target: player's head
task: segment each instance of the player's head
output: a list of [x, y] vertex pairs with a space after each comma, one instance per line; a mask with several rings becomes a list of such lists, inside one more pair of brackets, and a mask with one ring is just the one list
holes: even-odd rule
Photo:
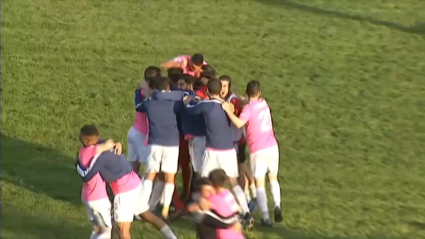
[[220, 96], [221, 88], [222, 88], [220, 80], [216, 79], [212, 79], [208, 81], [207, 85], [208, 95], [211, 97], [215, 96], [218, 97]]
[[193, 85], [195, 81], [195, 78], [192, 76], [188, 74], [185, 74], [178, 80], [177, 85], [178, 89], [183, 90], [191, 90], [193, 89]]
[[202, 54], [198, 53], [195, 53], [195, 54], [191, 56], [190, 63], [191, 63], [190, 66], [192, 68], [196, 71], [201, 71], [201, 68], [204, 62], [204, 58]]
[[159, 91], [166, 91], [170, 90], [170, 86], [169, 81], [167, 78], [163, 77], [157, 77], [154, 79], [155, 83], [155, 89]]
[[80, 133], [79, 138], [81, 142], [84, 146], [87, 146], [97, 144], [97, 143], [99, 139], [99, 134], [98, 130], [95, 125], [85, 125], [80, 129]]
[[230, 77], [231, 76], [223, 75], [219, 77], [220, 83], [221, 81], [222, 89], [221, 87], [220, 97], [224, 99], [226, 98], [231, 90], [231, 83], [232, 81]]
[[159, 67], [153, 66], [149, 66], [145, 69], [144, 73], [144, 77], [145, 81], [147, 81], [151, 78], [161, 76], [161, 69]]
[[261, 91], [261, 87], [260, 82], [256, 80], [249, 81], [246, 87], [246, 93], [249, 98], [258, 98], [260, 97], [262, 92]]
[[204, 65], [200, 68], [202, 69], [201, 76], [201, 77], [203, 76], [213, 78], [217, 77], [216, 76], [216, 72], [214, 68], [210, 65]]
[[208, 198], [214, 193], [214, 189], [212, 186], [211, 180], [209, 178], [203, 177], [195, 181], [193, 190], [195, 191], [193, 192], [199, 193], [201, 197]]
[[216, 188], [221, 188], [225, 187], [225, 185], [227, 181], [227, 176], [224, 170], [222, 169], [214, 169], [216, 170], [211, 171], [209, 175], [209, 180], [210, 178], [213, 187]]

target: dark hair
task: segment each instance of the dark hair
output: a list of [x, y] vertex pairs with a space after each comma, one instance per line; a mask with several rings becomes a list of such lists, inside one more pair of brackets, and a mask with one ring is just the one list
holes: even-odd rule
[[168, 90], [169, 88], [169, 82], [167, 78], [163, 77], [157, 77], [154, 79], [155, 83], [155, 89], [160, 91], [163, 90]]
[[144, 74], [144, 79], [147, 80], [150, 78], [155, 77], [161, 76], [161, 69], [159, 67], [153, 66], [149, 66], [145, 69]]
[[221, 87], [222, 87], [220, 80], [214, 79], [210, 79], [212, 80], [209, 80], [207, 84], [207, 88], [210, 94], [215, 95], [219, 95], [221, 91]]
[[201, 76], [201, 77], [205, 77], [211, 79], [209, 78], [214, 78], [216, 76], [216, 72], [214, 68], [210, 65], [204, 65], [200, 68], [202, 69]]
[[202, 66], [204, 61], [204, 59], [203, 55], [199, 53], [194, 53], [196, 54], [192, 55], [191, 60], [192, 64], [196, 65], [197, 66]]
[[223, 75], [219, 77], [220, 82], [221, 81], [225, 81], [229, 82], [229, 87], [230, 87], [232, 83], [232, 78], [231, 80], [230, 76], [227, 75]]
[[85, 136], [98, 136], [99, 134], [97, 127], [94, 125], [84, 125], [80, 130], [80, 135]]
[[201, 192], [202, 187], [208, 185], [212, 185], [212, 183], [210, 179], [206, 177], [203, 177], [198, 179], [194, 182], [193, 187], [193, 191], [195, 192], [199, 192], [197, 193]]
[[181, 79], [185, 81], [185, 83], [189, 85], [193, 85], [195, 82], [195, 77], [192, 76], [188, 74], [184, 74], [179, 80]]
[[257, 96], [260, 91], [261, 91], [261, 87], [260, 82], [256, 80], [253, 80], [249, 82], [246, 87], [246, 94], [249, 96]]
[[169, 80], [174, 83], [178, 81], [182, 76], [183, 74], [183, 70], [180, 68], [169, 68], [167, 71]]
[[209, 179], [211, 180], [213, 187], [217, 187], [216, 188], [220, 187], [224, 187], [227, 180], [227, 176], [224, 170], [222, 169], [216, 169], [212, 171], [211, 171], [209, 175]]

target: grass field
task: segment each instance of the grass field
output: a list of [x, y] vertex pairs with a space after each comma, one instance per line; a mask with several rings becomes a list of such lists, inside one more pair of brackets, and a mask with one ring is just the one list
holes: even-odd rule
[[[104, 135], [125, 142], [127, 131], [133, 120], [133, 90], [140, 80], [143, 69], [148, 65], [155, 65], [176, 55], [202, 51], [219, 73], [233, 76], [235, 90], [241, 93], [248, 80], [258, 79], [263, 83], [264, 93], [274, 113], [275, 125], [281, 148], [280, 180], [282, 189], [284, 223], [272, 229], [257, 228], [247, 234], [248, 238], [268, 239], [291, 238], [425, 238], [425, 94], [425, 2], [421, 0], [283, 0], [277, 1], [227, 0], [157, 0], [153, 1], [117, 0], [7, 0], [2, 2], [2, 110], [1, 167], [2, 199], [1, 239], [71, 239], [88, 238], [91, 228], [80, 200], [81, 184], [73, 166], [75, 153], [79, 146], [76, 133], [84, 123], [96, 123]], [[150, 226], [136, 221], [133, 231], [134, 238], [155, 239], [161, 236]], [[195, 238], [190, 219], [171, 225], [180, 239]]]

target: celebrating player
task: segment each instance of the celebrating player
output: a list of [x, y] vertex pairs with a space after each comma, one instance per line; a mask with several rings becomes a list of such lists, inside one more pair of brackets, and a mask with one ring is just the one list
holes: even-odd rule
[[[253, 218], [251, 217], [244, 192], [238, 184], [237, 180], [238, 176], [237, 157], [232, 138], [230, 123], [226, 115], [221, 106], [224, 101], [220, 98], [221, 84], [219, 80], [210, 80], [207, 85], [209, 97], [212, 100], [204, 100], [194, 106], [187, 105], [186, 110], [188, 114], [203, 114], [206, 125], [206, 150], [203, 157], [203, 164], [201, 176], [207, 176], [213, 170], [219, 168], [223, 169], [226, 173], [232, 186], [239, 203], [241, 206], [245, 221], [248, 227], [253, 225]], [[185, 104], [189, 103], [191, 99], [184, 99]]]
[[251, 81], [247, 84], [246, 93], [250, 102], [243, 109], [239, 118], [233, 114], [233, 107], [228, 103], [222, 103], [223, 108], [235, 126], [241, 128], [246, 125], [248, 143], [250, 151], [250, 159], [252, 171], [256, 182], [257, 192], [257, 199], [258, 205], [262, 213], [262, 224], [269, 227], [271, 224], [269, 217], [267, 205], [267, 196], [265, 190], [265, 176], [268, 172], [270, 187], [274, 200], [274, 210], [275, 222], [282, 222], [281, 206], [280, 208], [281, 201], [280, 188], [277, 176], [279, 165], [279, 153], [278, 144], [275, 137], [272, 124], [270, 109], [266, 101], [261, 98], [261, 90], [259, 81]]
[[[248, 205], [251, 212], [255, 209], [256, 193], [256, 188], [255, 183], [251, 174], [247, 169], [245, 164], [246, 156], [245, 152], [246, 146], [246, 141], [244, 129], [237, 129], [232, 123], [232, 129], [233, 139], [235, 144], [235, 148], [237, 152], [238, 159], [239, 177], [239, 183], [244, 190], [248, 201], [249, 201]], [[232, 81], [230, 77], [225, 75], [219, 77], [222, 87], [220, 94], [221, 98], [233, 104], [234, 106], [234, 114], [239, 117], [242, 110], [242, 103], [238, 96], [231, 91]], [[251, 200], [251, 193], [253, 197], [253, 200]]]
[[[137, 173], [139, 173], [141, 163], [142, 164], [146, 164], [149, 151], [146, 144], [146, 140], [148, 128], [147, 118], [145, 114], [140, 112], [135, 111], [135, 120], [133, 126], [129, 129], [128, 134], [128, 159], [131, 163], [133, 170]], [[161, 76], [161, 69], [154, 66], [150, 66], [145, 69], [144, 74], [144, 80], [135, 91], [135, 106], [139, 105], [146, 97], [150, 92], [149, 83], [149, 79], [156, 77]]]
[[158, 172], [163, 172], [165, 177], [165, 183], [163, 193], [163, 203], [162, 216], [168, 219], [169, 210], [175, 186], [175, 177], [178, 167], [179, 143], [180, 138], [176, 118], [183, 107], [182, 100], [183, 93], [170, 91], [169, 80], [163, 77], [157, 77], [155, 81], [157, 91], [152, 94], [151, 99], [144, 102], [137, 107], [137, 111], [141, 112], [145, 112], [148, 118], [149, 126], [149, 133], [148, 144], [150, 148], [145, 178], [143, 182], [143, 187], [145, 191], [145, 198], [147, 202], [151, 196], [153, 181]]
[[169, 68], [180, 68], [182, 69], [184, 74], [189, 74], [195, 77], [199, 77], [202, 71], [202, 66], [208, 64], [204, 60], [203, 54], [197, 53], [191, 56], [189, 55], [184, 55], [178, 56], [168, 61], [161, 64], [161, 67], [168, 69]]
[[[148, 211], [148, 200], [143, 201], [143, 191], [141, 181], [137, 174], [133, 170], [119, 150], [115, 152], [108, 151], [98, 154], [105, 149], [100, 150], [97, 144], [99, 141], [99, 135], [95, 126], [91, 125], [87, 125], [82, 128], [80, 132], [80, 139], [86, 149], [83, 151], [82, 160], [77, 160], [77, 171], [80, 175], [84, 183], [86, 183], [93, 179], [96, 175], [100, 174], [103, 179], [110, 184], [114, 196], [114, 218], [117, 223], [120, 239], [131, 239], [130, 230], [131, 224], [135, 215], [138, 215], [155, 226], [167, 239], [177, 239], [170, 228], [160, 219]], [[106, 144], [108, 147], [112, 143], [108, 141]], [[82, 164], [83, 160], [86, 164]]]

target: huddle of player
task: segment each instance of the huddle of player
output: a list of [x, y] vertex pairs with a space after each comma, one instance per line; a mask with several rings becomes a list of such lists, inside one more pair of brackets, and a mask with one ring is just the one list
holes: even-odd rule
[[[133, 216], [140, 217], [151, 223], [162, 232], [165, 238], [176, 238], [166, 223], [151, 212], [159, 203], [162, 207], [161, 212], [163, 219], [175, 219], [188, 211], [195, 214], [200, 238], [239, 238], [243, 238], [236, 215], [240, 213], [243, 225], [251, 227], [254, 221], [250, 213], [257, 204], [262, 213], [261, 226], [272, 226], [269, 216], [265, 186], [265, 177], [268, 172], [271, 192], [274, 200], [274, 217], [276, 222], [282, 222], [280, 191], [277, 175], [279, 163], [279, 151], [272, 125], [270, 110], [267, 103], [261, 96], [261, 90], [259, 81], [250, 81], [246, 88], [246, 98], [239, 97], [231, 92], [231, 78], [223, 75], [216, 80], [214, 69], [205, 62], [201, 53], [192, 56], [180, 56], [160, 65], [168, 70], [168, 77], [163, 77], [160, 68], [151, 66], [144, 71], [144, 80], [135, 90], [135, 101], [136, 119], [128, 134], [128, 155], [129, 165], [121, 154], [122, 145], [111, 140], [102, 142], [95, 126], [86, 126], [81, 129], [80, 136], [83, 146], [78, 156], [77, 170], [84, 182], [82, 199], [88, 209], [90, 218], [95, 226], [91, 238], [110, 238], [111, 218], [106, 215], [111, 208], [106, 192], [106, 183], [109, 183], [114, 194], [114, 219], [117, 224], [120, 238], [130, 238], [130, 228]], [[175, 188], [175, 177], [180, 166], [182, 168], [184, 187], [183, 198], [188, 199], [192, 194], [192, 199], [187, 206], [181, 200]], [[248, 143], [252, 176], [245, 166], [245, 147]], [[224, 189], [225, 182], [229, 182], [240, 207], [234, 207], [234, 195]], [[137, 174], [141, 164], [146, 165], [141, 181]], [[169, 213], [172, 201], [176, 209], [174, 213]], [[231, 205], [227, 212], [225, 205]]]

